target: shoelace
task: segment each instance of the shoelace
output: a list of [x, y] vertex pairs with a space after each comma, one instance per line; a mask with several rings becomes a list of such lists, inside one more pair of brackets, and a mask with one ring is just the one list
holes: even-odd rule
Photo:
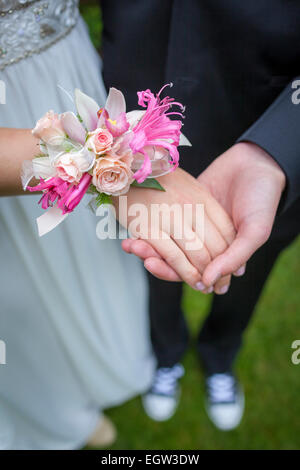
[[207, 386], [210, 403], [211, 402], [215, 404], [218, 403], [233, 403], [236, 399], [236, 382], [234, 377], [230, 374], [226, 373], [220, 374], [214, 374], [207, 379]]
[[177, 390], [177, 382], [184, 374], [184, 369], [181, 364], [177, 364], [170, 368], [159, 368], [156, 372], [151, 390], [151, 393], [170, 396], [174, 396]]

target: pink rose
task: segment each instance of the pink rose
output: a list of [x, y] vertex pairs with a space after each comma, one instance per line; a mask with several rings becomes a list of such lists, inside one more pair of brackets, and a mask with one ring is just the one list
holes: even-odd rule
[[87, 141], [86, 146], [94, 152], [95, 154], [100, 155], [109, 151], [112, 147], [113, 142], [113, 138], [112, 134], [106, 129], [98, 128], [96, 130], [90, 133], [89, 132], [89, 137]]
[[74, 152], [64, 153], [59, 156], [54, 163], [57, 172], [57, 176], [63, 180], [73, 184], [73, 182], [77, 183], [79, 182], [84, 172], [86, 172], [90, 169], [92, 165], [94, 160], [91, 159], [92, 153], [88, 152], [86, 148], [82, 148], [80, 151]]
[[131, 157], [129, 155], [121, 159], [117, 159], [109, 156], [102, 157], [97, 160], [93, 170], [93, 177], [92, 182], [99, 192], [105, 193], [109, 195], [119, 196], [128, 192], [130, 185], [133, 181], [133, 174], [130, 168]]
[[56, 145], [60, 145], [66, 137], [63, 127], [58, 114], [56, 114], [51, 110], [44, 115], [36, 124], [35, 128], [32, 131], [33, 135], [34, 135], [48, 144]]

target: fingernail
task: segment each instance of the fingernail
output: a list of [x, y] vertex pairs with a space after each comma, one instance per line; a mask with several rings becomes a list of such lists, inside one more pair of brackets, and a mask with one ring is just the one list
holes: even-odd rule
[[218, 292], [219, 294], [223, 294], [227, 293], [228, 289], [229, 289], [229, 285], [224, 285], [226, 286], [222, 286], [219, 290], [218, 288]]
[[213, 292], [214, 288], [213, 286], [209, 287], [207, 290], [207, 294], [209, 294]]
[[197, 290], [202, 291], [206, 289], [206, 286], [200, 281], [198, 282], [197, 282], [195, 287], [196, 287]]
[[235, 273], [234, 272], [235, 276], [242, 276], [245, 272], [245, 266], [240, 267]]

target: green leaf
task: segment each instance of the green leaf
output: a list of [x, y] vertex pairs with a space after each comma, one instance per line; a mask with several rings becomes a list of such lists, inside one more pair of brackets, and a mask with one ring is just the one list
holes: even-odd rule
[[112, 201], [111, 196], [104, 193], [99, 193], [95, 200], [96, 207], [99, 207], [100, 205], [107, 204], [112, 204]]
[[95, 186], [91, 183], [87, 191], [87, 194], [94, 194], [98, 193], [98, 192]]
[[[95, 214], [96, 212], [98, 207], [99, 207], [104, 204], [112, 204], [112, 201], [111, 196], [107, 195], [104, 193], [99, 193], [93, 185], [90, 185], [90, 186], [87, 192], [94, 195], [91, 200], [89, 201], [88, 206]], [[96, 194], [98, 195], [96, 197], [95, 194]]]
[[137, 181], [134, 181], [131, 185], [131, 186], [144, 188], [157, 189], [155, 190], [165, 191], [165, 190], [157, 180], [153, 178], [148, 178], [142, 183], [137, 183]]

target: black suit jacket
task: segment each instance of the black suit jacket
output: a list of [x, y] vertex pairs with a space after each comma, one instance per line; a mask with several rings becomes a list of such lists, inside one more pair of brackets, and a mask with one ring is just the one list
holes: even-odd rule
[[[300, 93], [291, 85], [300, 75], [300, 0], [102, 0], [104, 27], [103, 37], [104, 79], [107, 87], [114, 86], [124, 91], [130, 109], [136, 108], [137, 98], [135, 91], [150, 88], [157, 92], [163, 84], [170, 81], [175, 84], [170, 93], [187, 107], [183, 130], [194, 146], [181, 151], [181, 166], [196, 176], [208, 166], [212, 160], [239, 140], [247, 140], [258, 144], [273, 156], [286, 173], [288, 183], [284, 201], [284, 208], [289, 206], [300, 197], [300, 103]], [[294, 84], [300, 90], [300, 82]]]

